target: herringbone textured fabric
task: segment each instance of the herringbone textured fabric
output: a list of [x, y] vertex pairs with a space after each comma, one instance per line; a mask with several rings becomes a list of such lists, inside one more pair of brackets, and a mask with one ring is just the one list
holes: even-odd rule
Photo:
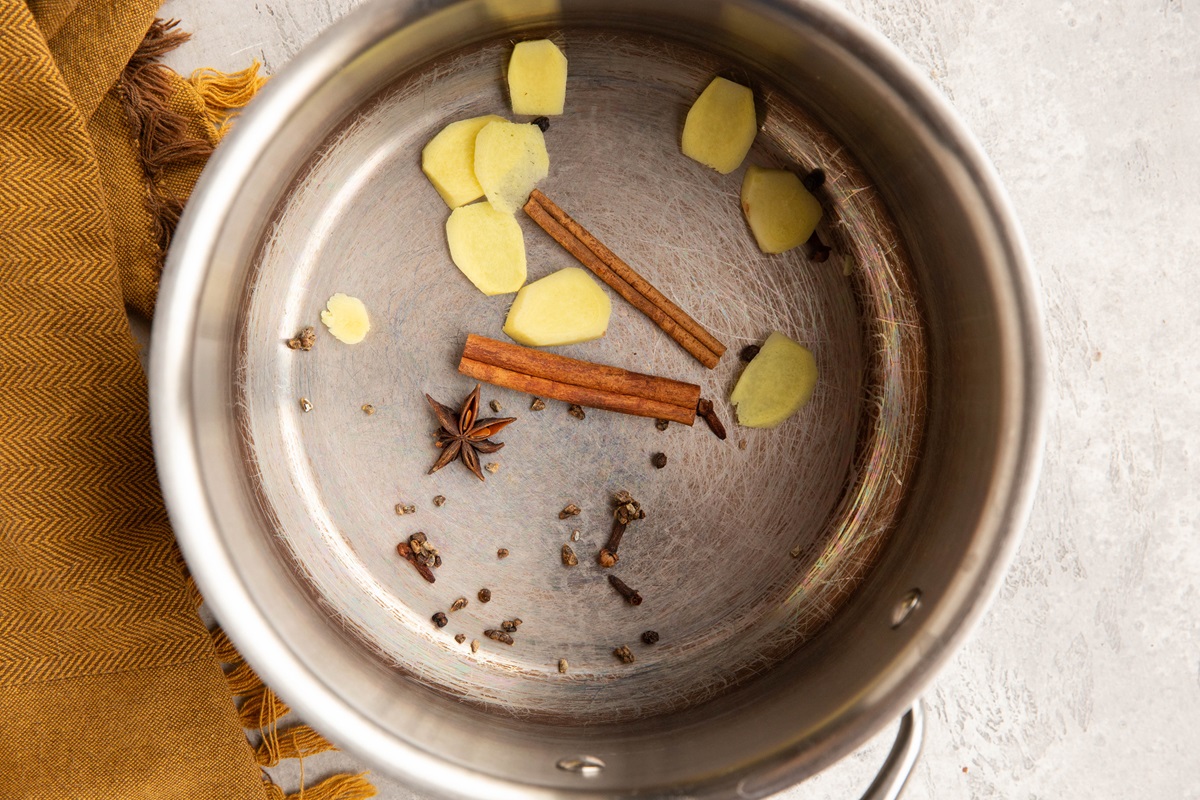
[[151, 23], [155, 4], [145, 0], [80, 2], [0, 0], [0, 317], [5, 323], [0, 339], [0, 798], [209, 798], [225, 800], [266, 796], [253, 753], [246, 743], [210, 638], [189, 599], [155, 476], [149, 435], [146, 387], [125, 314], [112, 232], [124, 219], [113, 216], [89, 128], [115, 125], [116, 110], [108, 106], [106, 119], [93, 118]]

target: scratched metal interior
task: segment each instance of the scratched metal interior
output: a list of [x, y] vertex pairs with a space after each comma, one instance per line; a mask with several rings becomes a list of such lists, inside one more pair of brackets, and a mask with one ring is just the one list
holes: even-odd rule
[[[297, 574], [353, 646], [436, 689], [498, 711], [561, 722], [611, 721], [671, 711], [709, 699], [768, 667], [815, 635], [866, 575], [889, 530], [917, 452], [924, 399], [923, 334], [901, 246], [876, 193], [846, 152], [762, 75], [682, 45], [613, 32], [578, 30], [560, 34], [571, 68], [566, 115], [554, 119], [546, 136], [552, 167], [542, 189], [729, 346], [717, 370], [707, 371], [615, 293], [610, 329], [603, 339], [557, 350], [568, 355], [699, 383], [731, 430], [723, 443], [699, 424], [657, 431], [652, 420], [592, 410], [579, 422], [558, 401], [532, 413], [528, 397], [485, 385], [483, 395], [519, 419], [501, 435], [500, 469], [482, 484], [456, 463], [431, 477], [433, 419], [422, 395], [455, 405], [474, 385], [454, 370], [467, 332], [498, 337], [512, 296], [484, 297], [453, 267], [445, 241], [446, 207], [419, 171], [420, 149], [447, 122], [483, 113], [509, 114], [501, 76], [509, 41], [475, 46], [399, 80], [324, 144], [281, 204], [255, 274], [244, 319], [238, 410], [262, 503]], [[777, 257], [759, 254], [738, 206], [742, 170], [723, 177], [679, 154], [679, 135], [688, 104], [717, 72], [754, 85], [764, 123], [747, 163], [826, 169], [821, 236], [835, 247], [828, 263], [811, 263], [802, 248]], [[739, 429], [726, 399], [742, 368], [737, 352], [778, 329], [812, 349], [821, 372], [817, 392], [802, 412], [776, 430]], [[609, 495], [622, 488], [635, 494], [648, 513], [627, 532], [615, 572], [646, 599], [636, 608], [622, 602], [593, 558], [610, 531]], [[361, 297], [371, 313], [372, 331], [357, 347], [337, 343], [318, 323], [319, 310], [334, 291]], [[575, 262], [521, 213], [531, 281]], [[396, 555], [395, 544], [420, 529], [439, 547], [445, 561], [432, 586]], [[514, 616], [524, 620], [513, 647], [487, 640], [482, 631]], [[318, 343], [310, 353], [288, 351], [281, 342], [309, 323], [318, 326]], [[429, 619], [461, 595], [471, 603], [439, 631]], [[578, 528], [579, 567], [563, 567], [559, 549]], [[610, 651], [628, 643], [638, 661], [621, 665]], [[583, 515], [560, 522], [556, 513], [572, 501]], [[662, 635], [653, 648], [638, 641], [647, 628]], [[396, 503], [415, 504], [415, 515], [396, 516]], [[660, 450], [670, 462], [660, 471], [649, 460]], [[476, 601], [483, 586], [493, 591], [489, 605]]]

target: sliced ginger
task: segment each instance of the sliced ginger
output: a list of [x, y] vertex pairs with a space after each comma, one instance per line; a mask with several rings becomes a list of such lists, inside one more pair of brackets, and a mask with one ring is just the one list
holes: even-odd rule
[[453, 122], [441, 130], [422, 150], [422, 170], [446, 203], [452, 209], [478, 199], [484, 195], [484, 191], [474, 173], [475, 142], [477, 135], [484, 126], [495, 121], [503, 121], [501, 117], [493, 114]]
[[774, 428], [789, 418], [805, 405], [812, 396], [818, 376], [815, 358], [810, 351], [781, 333], [773, 331], [762, 346], [758, 353], [746, 367], [735, 386], [730, 399], [735, 406], [738, 423], [750, 428]]
[[485, 295], [494, 295], [515, 292], [523, 286], [526, 276], [526, 256], [522, 230], [513, 215], [498, 211], [487, 201], [455, 208], [446, 223], [446, 234], [452, 260], [462, 273]]
[[365, 306], [360, 299], [341, 293], [337, 293], [330, 297], [320, 316], [322, 322], [328, 329], [331, 335], [346, 344], [356, 344], [362, 341], [370, 329], [369, 317]]
[[782, 253], [807, 241], [814, 231], [822, 215], [822, 208], [819, 202], [803, 185], [800, 179], [788, 170], [763, 168], [752, 165], [746, 171], [741, 190], [741, 206], [760, 250], [768, 254]]
[[520, 42], [516, 44], [509, 62], [507, 76], [513, 113], [525, 115], [559, 115], [563, 113], [567, 78], [567, 59], [553, 42], [546, 40]]
[[611, 311], [611, 305], [608, 296], [586, 270], [571, 267], [562, 269], [527, 285], [520, 290], [510, 310], [503, 329], [504, 333], [519, 343], [530, 346], [549, 346], [573, 344], [598, 339], [606, 333]]
[[683, 154], [726, 175], [739, 167], [749, 151], [757, 132], [757, 122], [752, 91], [744, 86], [717, 76], [695, 101], [687, 115], [683, 130], [681, 146]]
[[474, 156], [474, 173], [489, 201], [496, 210], [513, 215], [525, 203], [535, 185], [549, 174], [549, 160], [542, 131], [535, 125], [513, 123], [501, 120], [488, 123], [479, 132], [476, 138]]

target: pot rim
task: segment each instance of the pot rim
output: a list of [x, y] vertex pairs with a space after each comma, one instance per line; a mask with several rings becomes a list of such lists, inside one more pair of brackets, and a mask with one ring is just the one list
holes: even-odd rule
[[[564, 796], [560, 790], [492, 777], [437, 757], [402, 740], [368, 718], [317, 677], [254, 602], [221, 538], [204, 489], [196, 431], [192, 425], [190, 361], [178, 355], [189, 351], [196, 336], [198, 298], [215, 242], [226, 216], [231, 189], [240, 185], [285, 119], [338, 68], [381, 37], [380, 31], [396, 29], [453, 4], [452, 0], [376, 0], [357, 9], [308, 44], [260, 93], [210, 160], [178, 227], [164, 272], [153, 330], [150, 369], [152, 425], [156, 462], [172, 523], [190, 568], [215, 613], [247, 659], [270, 686], [283, 687], [288, 701], [318, 730], [333, 732], [337, 741], [363, 760], [386, 765], [408, 783], [436, 793], [495, 798], [547, 798]], [[1011, 203], [990, 160], [946, 99], [891, 43], [844, 10], [822, 0], [764, 0], [763, 5], [773, 11], [801, 17], [858, 55], [862, 63], [897, 93], [972, 178], [1002, 247], [1012, 304], [1007, 353], [1020, 359], [1012, 368], [1020, 395], [1020, 424], [1006, 444], [1010, 469], [989, 501], [989, 524], [995, 531], [989, 565], [970, 576], [970, 602], [944, 603], [937, 627], [948, 633], [930, 651], [914, 641], [897, 659], [915, 665], [869, 700], [858, 699], [837, 742], [821, 744], [818, 769], [849, 753], [910, 705], [975, 627], [1000, 587], [1031, 511], [1041, 466], [1046, 427], [1046, 362], [1042, 300], [1035, 287], [1026, 244]], [[767, 754], [753, 765], [755, 787], [783, 788], [802, 769], [813, 772], [813, 755], [785, 750]]]

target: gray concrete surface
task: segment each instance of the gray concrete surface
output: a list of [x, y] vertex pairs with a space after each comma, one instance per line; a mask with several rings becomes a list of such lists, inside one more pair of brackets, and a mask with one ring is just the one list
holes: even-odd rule
[[[1200, 6], [1190, 0], [1112, 0], [1087, 3], [984, 0], [842, 0], [842, 4], [891, 39], [945, 92], [990, 153], [1022, 218], [1046, 300], [1052, 373], [1051, 422], [1044, 477], [1030, 528], [1000, 596], [974, 637], [941, 674], [926, 697], [929, 713], [927, 744], [905, 798], [1200, 798], [1200, 576], [1198, 472], [1200, 384], [1193, 369], [1200, 312]], [[355, 4], [349, 0], [168, 0], [162, 14], [178, 17], [196, 37], [169, 59], [175, 68], [241, 68], [254, 56], [276, 71], [308, 40]], [[887, 748], [889, 732], [830, 770], [780, 796], [791, 800], [855, 797], [866, 785]], [[307, 761], [307, 778], [356, 765], [345, 755], [331, 754]], [[380, 797], [398, 800], [415, 796], [401, 786], [379, 779]], [[291, 763], [275, 773], [294, 790], [298, 770]]]

